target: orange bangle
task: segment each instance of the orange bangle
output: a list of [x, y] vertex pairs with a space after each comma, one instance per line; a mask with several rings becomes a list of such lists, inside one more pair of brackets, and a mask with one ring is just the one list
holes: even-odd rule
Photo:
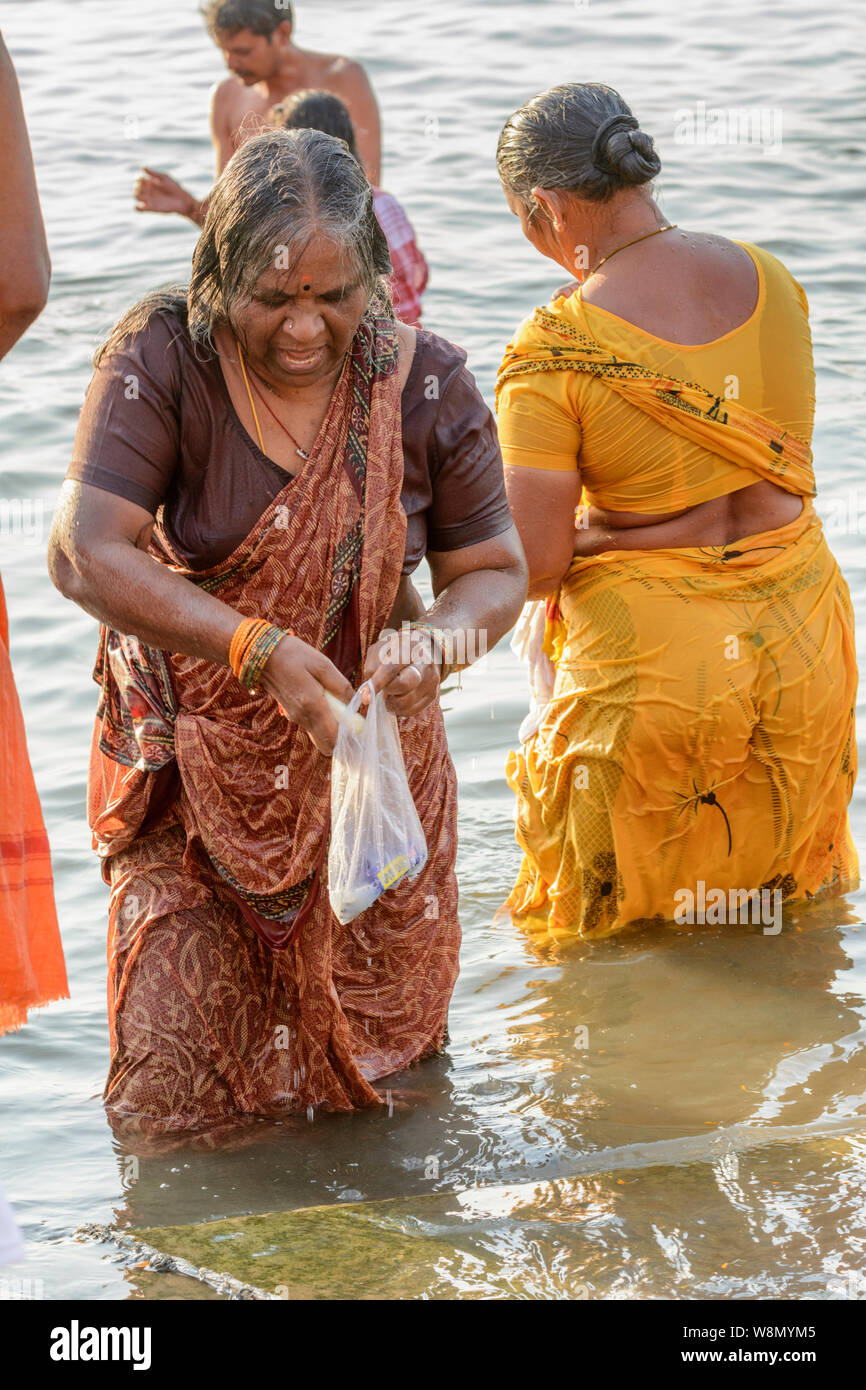
[[248, 618], [242, 620], [236, 629], [231, 641], [229, 651], [229, 664], [235, 675], [239, 676], [244, 656], [249, 647], [259, 633], [269, 625], [265, 620]]
[[[252, 647], [263, 633], [273, 625], [266, 620], [258, 618], [246, 618], [240, 622], [231, 639], [229, 651], [229, 664], [233, 672], [240, 681], [242, 675], [245, 661]], [[285, 628], [285, 633], [293, 637], [296, 635], [293, 627]]]

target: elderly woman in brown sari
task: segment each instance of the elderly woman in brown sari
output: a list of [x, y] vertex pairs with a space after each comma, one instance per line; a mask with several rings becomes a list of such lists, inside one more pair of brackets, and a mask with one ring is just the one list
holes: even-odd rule
[[[105, 1098], [115, 1128], [140, 1138], [317, 1105], [344, 1110], [380, 1101], [373, 1082], [441, 1049], [458, 958], [455, 779], [438, 699], [441, 676], [462, 649], [477, 652], [511, 627], [526, 593], [525, 564], [506, 503], [495, 427], [458, 350], [436, 336], [395, 323], [380, 286], [391, 267], [365, 175], [341, 141], [307, 130], [258, 135], [234, 156], [214, 192], [186, 296], [152, 295], [123, 319], [96, 361], [53, 534], [49, 561], [55, 585], [102, 623], [95, 677], [101, 686], [89, 777], [89, 820], [110, 893], [109, 954], [111, 1058]], [[427, 839], [430, 859], [418, 878], [399, 884], [347, 927], [335, 921], [325, 885], [330, 763], [338, 729], [324, 693], [346, 700], [369, 677], [398, 717], [407, 775]], [[426, 553], [436, 601], [427, 615], [409, 576]], [[413, 625], [408, 652], [386, 636], [407, 621]]]

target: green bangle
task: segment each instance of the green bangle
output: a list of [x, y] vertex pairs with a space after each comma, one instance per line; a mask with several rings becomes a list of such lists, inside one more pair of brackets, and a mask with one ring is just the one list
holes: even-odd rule
[[242, 663], [239, 677], [242, 684], [254, 694], [262, 693], [259, 683], [261, 674], [273, 650], [287, 633], [273, 624], [259, 634], [254, 640]]

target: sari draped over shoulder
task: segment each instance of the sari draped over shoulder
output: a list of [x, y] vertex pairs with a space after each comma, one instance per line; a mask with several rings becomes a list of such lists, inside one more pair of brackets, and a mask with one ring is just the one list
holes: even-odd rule
[[722, 399], [704, 387], [619, 358], [589, 337], [566, 299], [556, 301], [527, 320], [506, 352], [496, 383], [497, 400], [506, 381], [532, 373], [573, 371], [591, 375], [670, 431], [804, 499], [801, 515], [786, 526], [726, 545], [608, 552], [574, 559], [544, 616], [543, 653], [555, 671], [552, 696], [526, 725], [523, 748], [509, 756], [507, 777], [518, 799], [517, 836], [525, 857], [507, 906], [538, 938], [607, 937], [639, 921], [685, 921], [684, 906], [718, 890], [716, 923], [732, 920], [718, 904], [753, 902], [762, 889], [780, 893], [779, 903], [852, 887], [860, 873], [847, 814], [857, 765], [854, 719], [857, 679], [852, 602], [811, 501], [816, 489], [809, 443], [733, 400]]
[[[112, 1061], [106, 1092], [111, 1120], [136, 1139], [309, 1105], [346, 1109], [380, 1099], [369, 1082], [441, 1047], [457, 965], [455, 783], [439, 705], [399, 724], [407, 772], [431, 853], [418, 879], [399, 886], [346, 928], [332, 917], [324, 881], [329, 822], [330, 763], [268, 695], [247, 692], [227, 665], [155, 649], [103, 626], [94, 675], [101, 686], [91, 758], [88, 816], [105, 877], [112, 886], [109, 945]], [[398, 592], [407, 524], [400, 500], [403, 471], [395, 325], [369, 317], [361, 323], [309, 460], [225, 561], [205, 571], [185, 569], [159, 519], [149, 547], [155, 558], [245, 615], [265, 617], [327, 654], [351, 681], [358, 676], [365, 651], [383, 628]]]

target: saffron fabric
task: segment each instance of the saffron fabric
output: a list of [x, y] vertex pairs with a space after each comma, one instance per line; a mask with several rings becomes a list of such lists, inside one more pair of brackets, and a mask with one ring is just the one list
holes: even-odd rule
[[[666, 419], [650, 418], [639, 406], [611, 391], [590, 372], [554, 372], [510, 377], [503, 384], [499, 406], [499, 433], [505, 464], [573, 472], [578, 466], [588, 502], [599, 507], [650, 514], [686, 508], [749, 485], [760, 475], [744, 461], [718, 454], [714, 444], [672, 432]], [[706, 345], [684, 346], [665, 342], [575, 295], [552, 304], [561, 308], [576, 331], [616, 361], [637, 363], [661, 376], [696, 382], [727, 408], [738, 404], [809, 444], [814, 414], [814, 374], [806, 297], [800, 285], [780, 261], [761, 247], [739, 242], [755, 263], [759, 286], [756, 306], [746, 323]], [[521, 346], [526, 349], [527, 324], [521, 331]]]
[[[330, 763], [269, 695], [248, 692], [226, 666], [149, 647], [103, 627], [95, 675], [101, 686], [89, 778], [89, 819], [111, 893], [109, 915], [109, 1000], [111, 1059], [105, 1102], [116, 1130], [137, 1143], [311, 1105], [340, 1109], [380, 1102], [372, 1081], [442, 1048], [448, 1003], [457, 972], [456, 785], [439, 704], [399, 724], [407, 774], [428, 843], [429, 861], [417, 879], [401, 884], [350, 925], [340, 927], [330, 909], [325, 882]], [[394, 323], [367, 319], [360, 328], [309, 461], [227, 560], [203, 572], [186, 569], [159, 523], [151, 539], [151, 554], [245, 614], [265, 616], [327, 653], [353, 682], [393, 605], [400, 579], [407, 519], [399, 502], [403, 473]]]
[[28, 1010], [70, 996], [56, 913], [49, 845], [28, 753], [24, 724], [10, 660], [8, 624], [4, 592], [0, 581], [0, 1034], [21, 1027], [27, 1020]]
[[[555, 686], [534, 733], [508, 758], [507, 777], [517, 797], [517, 837], [525, 855], [508, 907], [539, 940], [606, 937], [636, 922], [673, 920], [680, 892], [703, 880], [709, 889], [779, 890], [784, 902], [853, 887], [860, 873], [847, 813], [857, 766], [854, 715], [857, 681], [853, 618], [848, 588], [828, 547], [811, 500], [814, 479], [808, 442], [735, 401], [722, 400], [701, 383], [668, 377], [637, 361], [624, 362], [586, 335], [572, 298], [535, 313], [509, 347], [497, 383], [500, 413], [508, 411], [508, 386], [528, 377], [580, 372], [674, 439], [697, 445], [722, 473], [730, 463], [804, 498], [801, 514], [786, 526], [725, 545], [657, 550], [616, 550], [574, 560], [549, 606], [543, 647], [555, 667]], [[646, 469], [631, 482], [635, 509], [660, 496], [657, 479]], [[662, 510], [689, 491], [672, 477]]]

